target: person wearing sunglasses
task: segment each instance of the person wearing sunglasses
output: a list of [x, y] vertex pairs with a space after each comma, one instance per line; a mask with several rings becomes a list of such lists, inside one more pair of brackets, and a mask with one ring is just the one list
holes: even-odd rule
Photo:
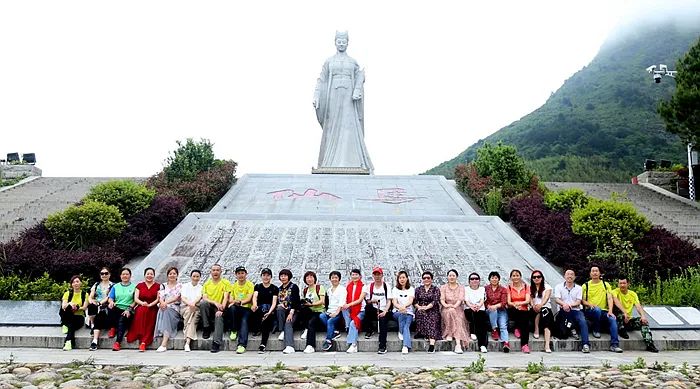
[[433, 274], [429, 271], [423, 271], [422, 278], [423, 285], [419, 287], [415, 290], [415, 297], [414, 301], [416, 325], [416, 338], [421, 337], [427, 338], [429, 341], [428, 353], [435, 353], [435, 341], [441, 339], [440, 291], [439, 287], [433, 285]]
[[[110, 280], [110, 272], [108, 268], [104, 267], [100, 271], [100, 281], [95, 283], [90, 290], [89, 298], [88, 313], [93, 339], [89, 350], [94, 351], [98, 349], [98, 342], [101, 330], [105, 330], [110, 328], [108, 313], [109, 293], [114, 284]], [[109, 333], [110, 337], [114, 337], [115, 330], [113, 327]]]
[[550, 298], [553, 290], [551, 286], [545, 282], [544, 274], [538, 270], [534, 270], [531, 275], [530, 294], [532, 311], [534, 315], [534, 338], [538, 340], [540, 332], [540, 327], [544, 327], [545, 353], [551, 353], [550, 343], [551, 333], [554, 323], [553, 315]]
[[474, 272], [469, 275], [469, 284], [465, 289], [465, 301], [466, 307], [464, 311], [470, 330], [472, 340], [477, 340], [480, 352], [487, 353], [487, 345], [488, 319], [485, 310], [485, 288], [480, 285], [480, 277], [478, 273]]

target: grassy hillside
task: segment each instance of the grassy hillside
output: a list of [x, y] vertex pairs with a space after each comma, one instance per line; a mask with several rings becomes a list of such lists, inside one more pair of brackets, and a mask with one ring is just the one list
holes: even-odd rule
[[632, 176], [638, 174], [645, 158], [664, 159], [680, 162], [685, 161], [685, 147], [676, 136], [666, 133], [663, 123], [656, 110], [659, 100], [670, 97], [675, 86], [673, 80], [667, 77], [658, 85], [644, 69], [653, 64], [666, 63], [674, 70], [676, 62], [700, 36], [700, 17], [697, 23], [685, 27], [672, 23], [641, 26], [614, 34], [602, 47], [592, 62], [569, 79], [538, 109], [471, 146], [454, 158], [428, 170], [425, 174], [440, 174], [451, 178], [457, 164], [473, 160], [479, 147], [486, 141], [493, 143], [501, 140], [505, 143], [515, 145], [530, 167], [546, 181], [586, 181], [612, 182], [627, 181]]

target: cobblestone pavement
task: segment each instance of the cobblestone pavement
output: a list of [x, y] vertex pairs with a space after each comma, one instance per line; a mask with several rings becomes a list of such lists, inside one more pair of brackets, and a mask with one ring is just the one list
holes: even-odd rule
[[434, 369], [418, 368], [390, 368], [371, 365], [291, 367], [281, 363], [271, 367], [244, 366], [193, 367], [187, 366], [97, 365], [92, 358], [61, 364], [18, 363], [10, 359], [0, 362], [0, 389], [31, 388], [157, 388], [170, 389], [181, 388], [204, 389], [239, 388], [360, 388], [365, 389], [394, 387], [405, 388], [480, 388], [488, 389], [501, 388], [511, 389], [528, 388], [602, 388], [606, 387], [629, 388], [696, 388], [700, 383], [700, 367], [686, 364], [672, 365], [665, 362], [652, 364], [640, 359], [629, 364], [611, 365], [596, 367], [559, 367], [532, 361], [526, 368], [489, 368], [480, 357], [466, 367], [438, 368]]

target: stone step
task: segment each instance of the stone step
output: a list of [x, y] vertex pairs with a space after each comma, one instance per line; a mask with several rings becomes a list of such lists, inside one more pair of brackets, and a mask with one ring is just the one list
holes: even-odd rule
[[[27, 348], [63, 348], [64, 336], [57, 327], [0, 327], [0, 347]], [[653, 332], [655, 343], [660, 350], [700, 350], [700, 330], [657, 330]], [[552, 339], [552, 351], [580, 351], [580, 341], [571, 339]], [[638, 332], [632, 332], [629, 339], [620, 339], [620, 346], [625, 350], [644, 350], [645, 346]], [[378, 347], [378, 334], [367, 340], [362, 333], [357, 344], [360, 352], [376, 352]], [[603, 333], [600, 339], [590, 338], [591, 351], [609, 351], [609, 335]], [[76, 346], [80, 349], [88, 349], [92, 340], [87, 329], [81, 329], [76, 335]], [[403, 343], [398, 340], [396, 332], [390, 330], [387, 341], [388, 352], [400, 352]], [[284, 347], [283, 342], [277, 339], [278, 334], [271, 334], [267, 346], [267, 351], [281, 351]], [[191, 343], [192, 350], [210, 350], [212, 339], [202, 340], [200, 331], [198, 340]], [[168, 349], [182, 350], [184, 346], [183, 334], [180, 330], [177, 336], [169, 341]], [[529, 346], [534, 353], [544, 351], [543, 335], [538, 340], [530, 336]], [[100, 352], [111, 349], [114, 340], [102, 335], [99, 341]], [[260, 337], [250, 335], [247, 348], [248, 352], [256, 352], [260, 343]], [[423, 339], [413, 339], [413, 351], [426, 351], [429, 343]], [[301, 332], [295, 332], [294, 348], [300, 353], [306, 346], [306, 341], [300, 338]], [[437, 341], [436, 346], [437, 351], [453, 351], [452, 342]], [[228, 339], [226, 332], [221, 350], [235, 350], [237, 343]], [[501, 352], [501, 344], [489, 338], [488, 352]], [[520, 352], [520, 341], [511, 335], [511, 353]], [[344, 334], [339, 341], [335, 342], [338, 351], [345, 351], [347, 347]], [[316, 352], [321, 352], [324, 336], [318, 332], [316, 342]], [[121, 343], [122, 349], [138, 349], [138, 342], [129, 343], [125, 341]], [[473, 352], [478, 349], [474, 340], [465, 352]], [[147, 349], [154, 350], [160, 345], [158, 339]]]

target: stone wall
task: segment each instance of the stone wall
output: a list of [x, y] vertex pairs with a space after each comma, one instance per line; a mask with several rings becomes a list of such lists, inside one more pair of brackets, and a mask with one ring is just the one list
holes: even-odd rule
[[0, 169], [2, 172], [2, 177], [5, 179], [11, 179], [23, 176], [41, 176], [43, 171], [34, 165], [22, 164], [18, 165], [0, 165]]
[[676, 194], [677, 190], [677, 186], [678, 176], [675, 172], [659, 171], [646, 171], [641, 174], [637, 176], [639, 183], [648, 183], [665, 189]]

